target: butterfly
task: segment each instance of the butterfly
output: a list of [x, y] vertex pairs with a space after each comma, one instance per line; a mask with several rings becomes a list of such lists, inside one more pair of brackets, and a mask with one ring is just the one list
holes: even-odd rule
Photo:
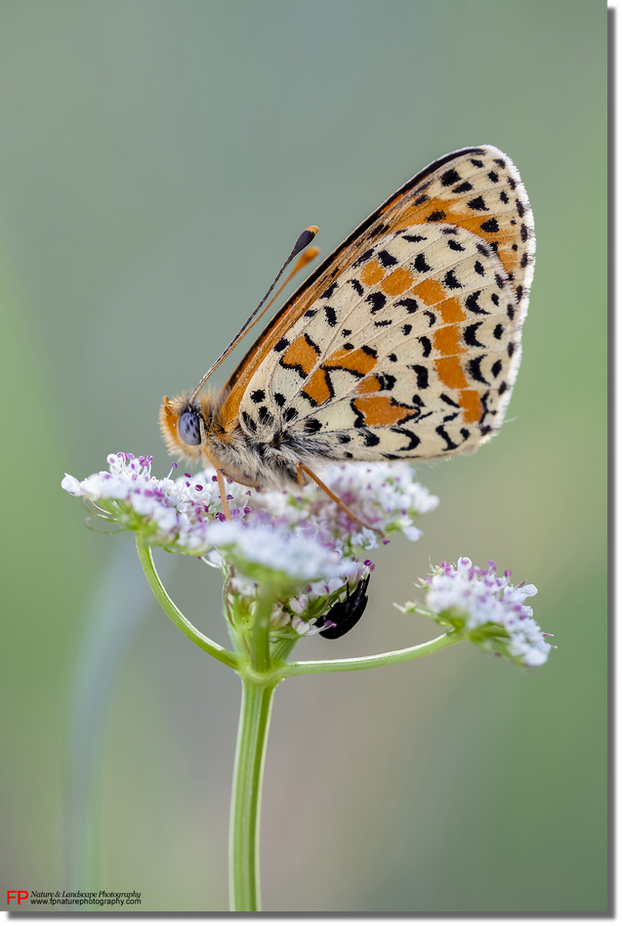
[[[263, 302], [192, 393], [164, 399], [160, 414], [161, 430], [170, 450], [191, 459], [203, 458], [217, 469], [224, 502], [223, 475], [244, 484], [285, 488], [305, 481], [305, 473], [325, 488], [313, 470], [333, 461], [428, 460], [474, 450], [499, 432], [520, 364], [522, 326], [526, 315], [535, 259], [534, 221], [524, 186], [512, 161], [494, 146], [463, 148], [436, 160], [393, 194], [312, 272], [263, 330], [221, 391], [199, 394], [207, 377], [252, 324]], [[308, 244], [318, 228], [310, 226], [301, 236], [290, 258]]]

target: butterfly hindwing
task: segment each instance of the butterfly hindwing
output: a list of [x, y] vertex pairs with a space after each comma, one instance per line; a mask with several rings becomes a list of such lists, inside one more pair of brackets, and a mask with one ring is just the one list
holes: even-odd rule
[[231, 390], [224, 406], [253, 440], [271, 440], [284, 433], [321, 448], [319, 455], [336, 459], [431, 458], [476, 448], [501, 425], [520, 361], [520, 334], [526, 311], [534, 257], [533, 221], [527, 197], [517, 172], [508, 158], [496, 149], [485, 147], [458, 152], [393, 196], [304, 284], [253, 346], [229, 383]]

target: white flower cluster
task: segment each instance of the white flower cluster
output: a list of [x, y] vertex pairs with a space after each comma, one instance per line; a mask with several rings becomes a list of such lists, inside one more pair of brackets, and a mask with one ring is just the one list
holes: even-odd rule
[[84, 497], [104, 511], [109, 517], [127, 529], [145, 531], [149, 536], [150, 543], [197, 555], [204, 553], [212, 545], [206, 536], [207, 528], [222, 510], [217, 487], [214, 482], [186, 475], [175, 480], [170, 478], [158, 479], [151, 475], [152, 456], [135, 458], [130, 452], [108, 455], [109, 470], [92, 475], [81, 482], [66, 474], [60, 486], [71, 495]]
[[427, 588], [426, 605], [436, 616], [450, 613], [463, 619], [465, 629], [471, 631], [492, 625], [502, 628], [507, 633], [507, 656], [527, 666], [538, 666], [547, 661], [551, 647], [534, 618], [532, 608], [524, 604], [525, 599], [538, 593], [535, 586], [524, 584], [515, 587], [509, 583], [510, 572], [497, 576], [495, 563], [490, 561], [487, 570], [472, 565], [470, 558], [462, 557], [455, 566], [443, 562], [426, 581]]
[[[222, 568], [230, 590], [243, 610], [251, 614], [257, 587], [255, 581], [262, 569], [285, 575], [303, 589], [296, 597], [277, 604], [271, 624], [275, 630], [293, 628], [298, 634], [318, 632], [316, 624], [337, 600], [374, 567], [368, 559], [361, 561], [360, 551], [378, 547], [377, 531], [390, 532], [402, 531], [412, 541], [422, 535], [412, 519], [436, 507], [439, 500], [414, 480], [414, 473], [407, 463], [351, 464], [331, 467], [321, 474], [332, 490], [370, 529], [354, 521], [314, 483], [293, 493], [249, 488], [227, 480], [227, 495], [232, 521], [225, 521], [214, 469], [209, 468], [192, 477], [187, 473], [176, 479], [157, 479], [151, 475], [152, 458], [122, 453], [108, 456], [109, 471], [97, 473], [80, 482], [67, 474], [61, 485], [71, 495], [83, 497], [124, 528], [145, 533], [150, 544], [199, 556], [207, 554], [207, 561]], [[229, 562], [236, 564], [235, 577], [231, 573]]]

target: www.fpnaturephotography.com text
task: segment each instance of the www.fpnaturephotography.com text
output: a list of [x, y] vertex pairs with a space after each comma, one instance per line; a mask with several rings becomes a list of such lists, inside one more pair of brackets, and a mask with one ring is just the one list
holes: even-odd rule
[[[141, 892], [135, 891], [123, 892], [107, 891], [103, 890], [91, 892], [83, 891], [59, 891], [39, 891], [19, 892], [22, 896], [20, 899], [22, 903], [27, 899], [30, 904], [48, 906], [80, 906], [84, 905], [93, 906], [112, 906], [119, 907], [141, 905]], [[7, 895], [7, 902], [10, 906], [10, 899]], [[16, 895], [18, 892], [8, 892]], [[23, 896], [27, 892], [27, 897]]]

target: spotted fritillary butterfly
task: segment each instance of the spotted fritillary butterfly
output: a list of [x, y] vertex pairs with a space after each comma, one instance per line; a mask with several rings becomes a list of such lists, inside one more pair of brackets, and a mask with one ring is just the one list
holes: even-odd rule
[[301, 463], [305, 473], [328, 461], [429, 460], [476, 449], [500, 429], [520, 364], [522, 325], [526, 314], [535, 256], [533, 218], [524, 186], [510, 158], [492, 146], [456, 150], [431, 164], [381, 205], [309, 276], [260, 334], [221, 392], [165, 399], [161, 412], [162, 431], [170, 449], [188, 458], [204, 458], [229, 478], [252, 485], [282, 487], [301, 481]]

